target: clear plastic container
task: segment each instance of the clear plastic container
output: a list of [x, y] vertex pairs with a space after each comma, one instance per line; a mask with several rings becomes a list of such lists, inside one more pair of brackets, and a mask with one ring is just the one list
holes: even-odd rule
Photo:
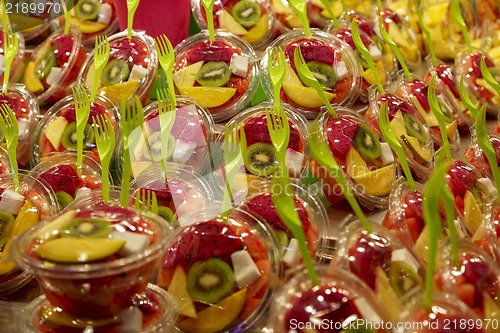
[[[219, 215], [220, 209], [216, 208], [195, 212], [189, 216], [192, 224], [177, 231], [175, 242], [163, 256], [157, 283], [161, 287], [166, 289], [177, 299], [181, 301], [182, 305], [176, 325], [179, 331], [193, 333], [202, 331], [219, 332], [233, 332], [252, 331], [259, 320], [265, 315], [277, 287], [275, 283], [280, 275], [280, 266], [277, 245], [267, 226], [254, 216], [237, 208], [230, 211], [227, 218]], [[215, 276], [222, 280], [219, 285], [210, 287], [210, 281], [206, 287], [213, 292], [203, 291], [203, 277]], [[180, 286], [178, 282], [183, 280], [187, 278], [187, 287]]]
[[[132, 33], [132, 39], [128, 40], [127, 35], [127, 31], [117, 33], [109, 37], [110, 51], [110, 57], [108, 62], [101, 75], [100, 81], [98, 84], [98, 93], [107, 97], [119, 106], [122, 98], [128, 101], [134, 96], [138, 96], [144, 106], [147, 104], [157, 75], [158, 63], [158, 59], [153, 38], [148, 35], [143, 31], [138, 31], [134, 30]], [[83, 85], [89, 92], [93, 84], [95, 70], [94, 65], [94, 59], [95, 49], [88, 54], [88, 55], [78, 75], [78, 84]], [[119, 77], [106, 78], [104, 81], [104, 75], [115, 71], [122, 71]]]
[[[34, 45], [39, 44], [45, 40], [50, 34], [50, 23], [48, 20], [48, 12], [43, 13], [42, 17], [31, 17], [39, 20], [39, 23], [35, 25], [28, 21], [27, 25], [32, 27], [21, 31], [21, 32], [26, 44], [30, 44]], [[22, 16], [30, 16], [28, 15], [20, 15], [19, 20], [19, 27], [24, 25]], [[16, 21], [11, 16], [10, 20], [12, 25], [16, 26]]]
[[[209, 35], [206, 29], [199, 33], [189, 37], [175, 47], [176, 58], [173, 73], [173, 80], [178, 93], [184, 96], [193, 98], [196, 103], [209, 111], [216, 122], [222, 121], [230, 118], [245, 108], [250, 102], [257, 91], [258, 83], [257, 77], [258, 73], [258, 66], [257, 57], [252, 47], [244, 40], [228, 32], [222, 31], [215, 31], [215, 42], [209, 42]], [[212, 81], [210, 75], [206, 78], [200, 75], [210, 73], [216, 70], [220, 70], [224, 73], [221, 78], [217, 78]]]
[[491, 209], [489, 213], [486, 217], [486, 222], [482, 224], [474, 236], [472, 240], [473, 242], [484, 250], [489, 254], [493, 256], [497, 263], [500, 263], [500, 204], [497, 200], [491, 205]]
[[[81, 191], [75, 198], [66, 208], [66, 210], [73, 209], [83, 209], [104, 204], [102, 193], [102, 188], [90, 191]], [[121, 187], [116, 185], [111, 185], [109, 188], [109, 205], [121, 207], [120, 201], [121, 193]], [[135, 196], [132, 195], [132, 192], [129, 188], [128, 201], [128, 208], [134, 209], [135, 205]]]
[[146, 289], [152, 272], [158, 263], [158, 260], [171, 243], [174, 231], [167, 223], [151, 214], [106, 204], [99, 204], [75, 210], [69, 209], [45, 223], [37, 225], [17, 239], [14, 244], [15, 261], [25, 270], [35, 275], [47, 300], [54, 306], [61, 308], [61, 311], [73, 316], [93, 318], [109, 318], [116, 314], [133, 299], [134, 295]]
[[[242, 1], [238, 0], [234, 1], [214, 2], [213, 13], [213, 20], [215, 29], [225, 30], [240, 37], [246, 41], [256, 50], [263, 49], [271, 42], [275, 35], [276, 25], [276, 21], [272, 7], [271, 1], [261, 0], [255, 0], [249, 1], [245, 0], [248, 7], [241, 5], [235, 6]], [[206, 13], [202, 5], [200, 0], [191, 0], [191, 7], [194, 15], [193, 16], [197, 24], [203, 29], [207, 29]], [[240, 18], [236, 16], [238, 14], [237, 10], [247, 10], [251, 9], [251, 17]]]
[[[475, 125], [471, 129], [471, 141], [469, 145], [466, 149], [464, 153], [464, 158], [470, 162], [475, 168], [479, 170], [481, 174], [489, 178], [493, 181], [494, 180], [489, 161], [484, 153], [478, 143], [476, 134]], [[489, 140], [496, 154], [500, 154], [500, 134], [491, 131], [488, 135]]]
[[[282, 103], [289, 106], [295, 111], [301, 113], [308, 119], [315, 119], [321, 110], [327, 109], [313, 88], [304, 86], [297, 75], [293, 59], [293, 54], [296, 46], [300, 45], [306, 63], [314, 61], [320, 66], [333, 73], [336, 80], [325, 82], [332, 87], [325, 91], [327, 97], [333, 105], [351, 106], [358, 97], [358, 92], [361, 82], [361, 76], [359, 72], [359, 65], [353, 52], [345, 43], [328, 33], [312, 28], [312, 38], [307, 38], [303, 30], [294, 30], [280, 36], [269, 45], [268, 50], [273, 47], [281, 47], [285, 54], [287, 70], [280, 95]], [[269, 63], [268, 52], [266, 51], [260, 63], [261, 71], [261, 82], [268, 98], [272, 99], [273, 91], [269, 76]]]
[[[72, 136], [76, 130], [76, 114], [73, 96], [68, 96], [51, 107], [45, 114], [35, 130], [32, 140], [30, 155], [31, 157], [30, 161], [32, 166], [36, 165], [44, 158], [53, 154], [66, 151], [71, 151], [76, 152], [76, 141]], [[95, 143], [95, 139], [92, 124], [93, 122], [92, 117], [101, 114], [107, 115], [111, 121], [113, 125], [115, 133], [115, 142], [120, 143], [120, 137], [119, 116], [115, 104], [107, 98], [98, 94], [95, 102], [91, 104], [90, 113], [84, 133], [88, 133], [84, 143], [84, 151], [88, 151], [92, 157], [99, 161], [99, 157]], [[115, 158], [119, 150], [115, 148]]]
[[140, 333], [164, 333], [171, 332], [171, 327], [175, 323], [176, 315], [176, 303], [172, 296], [157, 286], [149, 284], [146, 290], [133, 296], [132, 300], [114, 317], [103, 319], [82, 318], [68, 315], [60, 311], [60, 308], [52, 306], [43, 295], [34, 300], [23, 309], [17, 321], [22, 332], [29, 333], [45, 332], [49, 330], [54, 333], [74, 333], [78, 332], [83, 333], [90, 331], [96, 333], [103, 333], [133, 327], [138, 324], [135, 320], [141, 320], [142, 322]]
[[9, 159], [7, 150], [3, 147], [0, 147], [0, 174], [11, 173], [11, 170], [10, 159]]
[[[18, 51], [12, 62], [10, 75], [9, 82], [15, 83], [19, 82], [24, 71], [24, 65], [25, 45], [23, 35], [17, 31], [18, 45]], [[4, 56], [3, 35], [3, 31], [0, 27], [0, 54]], [[5, 65], [3, 62], [0, 68], [0, 81], [2, 84], [4, 79]]]

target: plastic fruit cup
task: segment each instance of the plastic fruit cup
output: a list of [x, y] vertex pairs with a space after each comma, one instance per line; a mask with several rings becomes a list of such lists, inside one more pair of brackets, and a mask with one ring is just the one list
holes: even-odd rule
[[[66, 151], [71, 151], [76, 152], [77, 147], [76, 138], [76, 115], [73, 96], [68, 96], [54, 105], [47, 111], [35, 130], [31, 147], [31, 165], [35, 166], [44, 158], [54, 154]], [[118, 120], [119, 118], [115, 104], [105, 97], [98, 95], [95, 102], [91, 104], [90, 114], [86, 125], [84, 143], [84, 151], [88, 151], [92, 157], [99, 161], [92, 124], [92, 117], [104, 114], [108, 116], [113, 125], [117, 142], [119, 143], [120, 134]], [[116, 148], [115, 155], [118, 151]]]
[[[258, 84], [257, 76], [258, 70], [257, 58], [253, 49], [247, 42], [233, 34], [223, 31], [215, 31], [215, 42], [210, 42], [208, 31], [204, 30], [199, 33], [188, 38], [176, 46], [175, 50], [176, 58], [173, 73], [173, 80], [178, 93], [184, 96], [193, 98], [196, 103], [209, 111], [216, 122], [228, 119], [239, 112], [248, 105], [256, 92]], [[222, 77], [212, 77], [213, 71], [222, 72]]]
[[[18, 165], [22, 168], [28, 168], [29, 164], [29, 153], [33, 132], [38, 121], [39, 111], [39, 105], [35, 97], [30, 93], [26, 89], [22, 84], [10, 84], [7, 95], [0, 95], [0, 104], [7, 104], [12, 110], [16, 116], [19, 130], [19, 140], [16, 154]], [[6, 141], [5, 140], [2, 134], [2, 141]]]
[[[215, 29], [225, 30], [240, 37], [250, 44], [256, 50], [263, 49], [271, 42], [274, 37], [276, 28], [276, 21], [272, 7], [271, 2], [263, 0], [232, 0], [230, 1], [218, 2], [214, 4], [213, 13], [213, 20]], [[200, 0], [191, 0], [191, 4], [194, 18], [199, 26], [203, 29], [207, 29], [206, 13]], [[250, 10], [250, 15], [243, 16], [242, 12]]]
[[[475, 126], [471, 128], [471, 133], [472, 135], [470, 144], [465, 151], [464, 156], [471, 164], [481, 172], [481, 174], [486, 176], [493, 180], [493, 176], [491, 171], [491, 167], [488, 160], [486, 156], [483, 152], [477, 141]], [[493, 132], [488, 134], [489, 140], [495, 152], [497, 152], [500, 147], [500, 135]]]
[[[19, 49], [12, 63], [9, 81], [15, 83], [19, 81], [23, 73], [24, 69], [24, 62], [23, 62], [25, 50], [25, 46], [24, 39], [21, 33], [16, 33], [18, 38], [18, 47]], [[0, 54], [4, 56], [3, 30], [0, 27], [0, 50], [1, 48]], [[0, 68], [0, 82], [3, 82], [4, 79], [5, 65], [3, 62]]]
[[102, 188], [102, 170], [100, 164], [87, 155], [83, 155], [82, 172], [81, 178], [77, 172], [77, 154], [74, 152], [65, 152], [52, 155], [46, 158], [31, 170], [30, 174], [35, 178], [43, 179], [54, 191], [58, 200], [61, 209], [63, 209], [71, 203], [80, 193], [80, 191], [87, 192]]
[[[157, 260], [170, 244], [172, 233], [170, 226], [163, 221], [150, 214], [105, 204], [97, 205], [76, 210], [66, 210], [64, 214], [57, 216], [48, 222], [37, 226], [17, 239], [14, 245], [15, 259], [22, 268], [35, 275], [48, 301], [69, 315], [93, 318], [110, 318], [130, 302], [134, 295], [145, 290], [152, 272], [158, 262]], [[93, 231], [88, 232], [88, 226], [94, 226]]]
[[[153, 85], [157, 75], [158, 61], [153, 38], [149, 36], [143, 31], [133, 31], [131, 41], [127, 37], [127, 31], [123, 31], [109, 37], [110, 49], [110, 57], [108, 62], [101, 75], [100, 81], [98, 84], [98, 94], [102, 94], [112, 100], [115, 104], [120, 105], [121, 99], [129, 100], [134, 96], [138, 96], [144, 106], [148, 103]], [[88, 56], [78, 76], [77, 82], [90, 90], [93, 84], [95, 70], [94, 65], [94, 59], [95, 49]], [[120, 72], [119, 77], [110, 77], [116, 72]]]
[[[19, 176], [20, 186], [19, 194], [23, 195], [26, 202], [18, 209], [13, 210], [14, 202], [0, 210], [3, 219], [2, 224], [2, 233], [9, 233], [1, 235], [3, 239], [5, 236], [6, 241], [0, 253], [0, 296], [4, 296], [21, 288], [32, 280], [33, 276], [28, 272], [23, 271], [13, 260], [13, 241], [22, 233], [39, 222], [47, 219], [51, 216], [59, 211], [59, 208], [53, 191], [43, 183], [24, 172], [20, 172]], [[2, 194], [7, 190], [14, 191], [12, 176], [11, 174], [2, 174], [0, 177], [0, 187]], [[12, 224], [9, 232], [8, 228], [9, 222], [6, 220], [11, 220]], [[8, 212], [3, 209], [9, 210]]]
[[134, 295], [131, 301], [120, 310], [115, 317], [104, 319], [94, 319], [84, 318], [67, 315], [58, 308], [51, 305], [43, 295], [33, 301], [23, 309], [19, 318], [18, 322], [22, 332], [30, 333], [35, 332], [71, 333], [82, 332], [86, 330], [90, 330], [95, 333], [101, 333], [124, 330], [133, 328], [140, 327], [140, 332], [147, 333], [167, 333], [175, 322], [176, 314], [176, 305], [174, 299], [170, 295], [160, 288], [154, 285], [149, 284], [146, 290], [141, 293]]
[[[399, 173], [392, 151], [388, 147], [386, 143], [382, 142], [382, 137], [378, 129], [357, 113], [348, 109], [337, 107], [336, 111], [339, 118], [335, 119], [327, 112], [323, 112], [318, 117], [319, 131], [309, 135], [316, 135], [327, 144], [338, 165], [342, 168], [344, 175], [351, 190], [361, 204], [370, 209], [377, 208], [387, 208], [390, 190]], [[330, 202], [335, 203], [345, 199], [342, 188], [337, 183], [334, 177], [316, 161], [311, 160], [311, 173], [320, 180], [325, 194]], [[374, 147], [364, 147], [363, 144], [371, 141]]]
[[179, 317], [176, 324], [177, 328], [183, 332], [227, 332], [250, 331], [254, 328], [257, 320], [261, 319], [267, 309], [275, 291], [273, 282], [280, 276], [280, 268], [277, 246], [266, 225], [252, 215], [237, 208], [230, 211], [227, 219], [219, 215], [219, 207], [196, 212], [189, 216], [192, 224], [177, 231], [175, 243], [164, 254], [158, 277], [157, 284], [166, 289], [179, 303]]
[[[93, 7], [95, 12], [91, 14], [95, 15], [91, 20], [86, 12], [82, 12], [83, 2], [72, 9], [71, 13], [70, 22], [76, 26], [77, 26], [82, 36], [82, 42], [85, 47], [93, 48], [95, 44], [95, 38], [100, 35], [104, 35], [108, 36], [115, 33], [118, 29], [118, 20], [115, 5], [113, 0], [99, 0], [99, 6]], [[64, 25], [64, 15], [61, 15], [59, 18], [52, 21], [52, 27], [56, 29]]]
[[[275, 333], [304, 333], [308, 331], [302, 327], [313, 327], [320, 332], [340, 332], [342, 328], [348, 328], [351, 321], [361, 320], [365, 323], [353, 326], [362, 331], [366, 330], [364, 324], [379, 325], [382, 320], [386, 322], [391, 321], [383, 305], [373, 292], [360, 280], [355, 276], [347, 271], [325, 266], [317, 266], [316, 271], [318, 275], [319, 285], [313, 287], [306, 270], [302, 269], [297, 271], [291, 280], [285, 283], [273, 301], [269, 323]], [[318, 325], [326, 322], [327, 327]], [[382, 329], [377, 332], [390, 332]]]
[[[209, 184], [199, 175], [191, 170], [180, 165], [172, 164], [167, 164], [167, 170], [164, 176], [160, 166], [153, 167], [142, 173], [132, 181], [131, 188], [135, 196], [140, 196], [144, 191], [149, 190], [155, 193], [158, 205], [158, 215], [171, 223], [185, 225], [190, 223], [190, 220], [186, 220], [185, 216], [190, 213], [203, 210], [206, 207], [214, 200], [212, 190]], [[166, 181], [162, 181], [163, 177], [165, 177]]]
[[[260, 217], [267, 222], [278, 242], [279, 249], [283, 266], [287, 271], [295, 269], [302, 261], [301, 255], [298, 249], [298, 244], [292, 233], [286, 226], [278, 216], [272, 201], [272, 191], [277, 189], [270, 182], [266, 182], [261, 188], [260, 191], [249, 196], [240, 204], [241, 208], [255, 215]], [[316, 258], [320, 261], [324, 260], [327, 256], [325, 249], [324, 241], [330, 234], [328, 219], [325, 208], [317, 196], [311, 193], [298, 185], [292, 183], [290, 189], [294, 194], [294, 199], [296, 203], [296, 211], [301, 221], [310, 254], [312, 258]]]
[[[72, 209], [84, 209], [90, 207], [97, 206], [105, 204], [103, 200], [102, 193], [102, 188], [90, 191], [80, 191], [77, 196], [66, 208], [67, 210]], [[121, 191], [121, 187], [116, 185], [111, 185], [109, 188], [109, 200], [108, 204], [112, 206], [121, 207], [120, 201]], [[135, 198], [132, 194], [132, 190], [129, 190], [128, 201], [128, 208], [134, 209], [135, 203]]]
[[36, 48], [29, 60], [24, 73], [24, 82], [28, 91], [34, 94], [39, 102], [55, 103], [71, 93], [71, 89], [85, 60], [86, 55], [81, 42], [81, 36], [78, 30], [71, 28], [68, 35], [64, 35], [62, 28], [53, 33], [42, 43]]
[[[347, 45], [332, 35], [312, 28], [312, 38], [307, 38], [302, 30], [296, 30], [280, 36], [272, 42], [268, 48], [281, 47], [285, 54], [287, 70], [281, 91], [281, 101], [287, 105], [291, 106], [294, 111], [301, 113], [308, 119], [314, 119], [321, 110], [327, 110], [314, 88], [304, 86], [298, 77], [293, 58], [295, 47], [300, 45], [305, 62], [312, 66], [313, 71], [317, 68], [323, 69], [331, 74], [322, 84], [329, 89], [325, 89], [326, 96], [333, 105], [351, 106], [358, 97], [358, 88], [361, 83], [359, 68], [355, 55]], [[268, 97], [272, 98], [273, 92], [269, 74], [269, 63], [268, 52], [266, 51], [261, 61], [261, 82]]]
[[[209, 142], [214, 141], [214, 125], [212, 117], [206, 110], [195, 103], [191, 100], [185, 97], [178, 96], [174, 123], [170, 132], [169, 143], [166, 156], [168, 161], [190, 167], [196, 172], [200, 173], [204, 173], [210, 163]], [[144, 108], [145, 122], [145, 127], [148, 138], [149, 148], [143, 136], [140, 134], [136, 144], [131, 143], [131, 160], [134, 177], [138, 176], [142, 171], [152, 165], [160, 165], [162, 159], [161, 142], [160, 118], [158, 112], [158, 102], [153, 102]]]

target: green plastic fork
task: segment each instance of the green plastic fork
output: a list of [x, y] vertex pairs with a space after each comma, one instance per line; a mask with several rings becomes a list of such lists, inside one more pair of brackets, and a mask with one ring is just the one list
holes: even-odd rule
[[294, 10], [301, 20], [305, 35], [308, 38], [312, 36], [306, 10], [306, 0], [288, 0], [290, 7]]
[[77, 171], [79, 176], [83, 175], [82, 174], [83, 150], [84, 131], [90, 114], [90, 100], [87, 92], [83, 86], [77, 86], [72, 89], [74, 98], [76, 118], [77, 142]]
[[294, 49], [294, 63], [298, 74], [300, 79], [308, 86], [313, 87], [327, 108], [332, 117], [336, 118], [338, 117], [334, 109], [325, 94], [323, 88], [316, 78], [312, 73], [306, 63], [304, 59], [300, 49], [300, 44]]
[[463, 81], [464, 75], [462, 74], [460, 79], [459, 88], [459, 92], [463, 103], [465, 107], [469, 110], [471, 114], [474, 119], [477, 119], [478, 114], [478, 110], [474, 103], [469, 96], [465, 87], [464, 80]]
[[201, 2], [205, 10], [206, 14], [207, 22], [207, 26], [209, 33], [209, 40], [211, 41], [215, 41], [215, 32], [213, 18], [213, 8], [215, 0], [201, 0]]
[[491, 144], [487, 131], [486, 122], [486, 106], [484, 105], [480, 108], [478, 116], [476, 119], [476, 137], [479, 145], [483, 152], [486, 156], [489, 162], [492, 172], [495, 184], [497, 189], [500, 189], [500, 174], [497, 161], [497, 157], [494, 149]]
[[151, 190], [147, 189], [148, 190], [141, 189], [135, 199], [134, 209], [141, 210], [143, 211], [152, 213], [156, 215], [158, 214], [158, 207], [157, 198], [155, 192]]
[[486, 82], [495, 90], [498, 95], [500, 95], [500, 85], [494, 78], [486, 65], [485, 60], [485, 56], [484, 54], [481, 58], [480, 63], [480, 67], [481, 73]]
[[3, 30], [4, 49], [5, 63], [5, 68], [3, 84], [3, 93], [5, 96], [8, 92], [8, 87], [10, 76], [11, 66], [14, 59], [19, 49], [18, 38], [17, 34], [13, 31], [9, 25], [6, 30]]
[[341, 186], [343, 193], [351, 207], [365, 229], [370, 233], [373, 231], [371, 226], [348, 185], [342, 170], [337, 163], [330, 150], [324, 141], [320, 136], [319, 125], [316, 119], [311, 125], [308, 140], [310, 151], [313, 157], [321, 166], [325, 168], [328, 173], [333, 176], [337, 183]]
[[94, 102], [97, 94], [99, 80], [102, 72], [104, 68], [108, 62], [110, 54], [110, 47], [108, 37], [103, 35], [99, 36], [95, 39], [94, 65], [95, 69], [93, 83], [91, 93], [90, 101]]
[[239, 132], [235, 126], [227, 126], [226, 124], [224, 139], [224, 144], [223, 148], [224, 152], [224, 166], [226, 181], [222, 206], [222, 215], [227, 217], [231, 206], [232, 191], [231, 188], [235, 177], [244, 164], [243, 156], [245, 156], [247, 145], [246, 136], [242, 125], [239, 130]]
[[436, 83], [436, 74], [434, 73], [429, 84], [428, 89], [428, 100], [430, 107], [431, 111], [437, 119], [441, 134], [442, 142], [442, 148], [446, 155], [447, 160], [450, 161], [452, 160], [451, 150], [446, 129], [446, 124], [445, 119], [439, 104], [437, 97], [435, 85]]
[[131, 40], [132, 38], [133, 23], [134, 19], [135, 13], [139, 5], [140, 0], [128, 0], [126, 1], [127, 5], [128, 17], [127, 27], [128, 35], [128, 39]]
[[111, 121], [107, 115], [102, 114], [92, 118], [95, 141], [97, 148], [102, 168], [102, 195], [104, 203], [109, 203], [109, 169], [111, 160], [115, 146], [115, 133]]
[[168, 149], [168, 143], [170, 139], [170, 133], [176, 119], [176, 110], [174, 105], [173, 96], [172, 97], [171, 92], [164, 89], [157, 89], [158, 103], [158, 111], [161, 129], [160, 133], [161, 137], [161, 152], [162, 160], [161, 158], [162, 175], [164, 180], [166, 181], [167, 167], [166, 163], [168, 156], [167, 157]]
[[418, 15], [419, 24], [422, 31], [425, 37], [429, 51], [429, 52], [431, 56], [433, 66], [437, 66], [438, 63], [436, 55], [434, 48], [430, 31], [426, 25], [424, 20], [423, 17], [423, 1], [418, 2], [417, 0], [416, 3], [416, 8]]
[[280, 107], [280, 103], [281, 99], [280, 95], [281, 87], [283, 83], [285, 77], [286, 71], [286, 66], [284, 53], [281, 47], [274, 47], [268, 50], [269, 67], [269, 75], [270, 79], [273, 89], [273, 97], [274, 107], [276, 108]]
[[175, 91], [172, 74], [175, 58], [174, 51], [170, 41], [167, 36], [163, 34], [155, 38], [155, 46], [158, 56], [159, 61], [162, 68], [167, 79], [167, 82], [170, 95], [171, 103], [174, 110], [176, 107], [176, 102]]
[[7, 147], [8, 155], [10, 161], [12, 172], [12, 177], [15, 191], [19, 191], [19, 177], [17, 159], [16, 155], [19, 135], [18, 123], [15, 115], [11, 108], [6, 104], [2, 104], [0, 107], [0, 125], [5, 137]]
[[[70, 24], [71, 12], [68, 8], [66, 4], [66, 1], [61, 1], [61, 3], [64, 13], [64, 28], [63, 32], [65, 36], [66, 35], [69, 33]], [[73, 0], [68, 0], [68, 4], [72, 9], [73, 5]]]
[[472, 46], [468, 32], [466, 24], [462, 16], [462, 12], [461, 12], [459, 0], [453, 0], [452, 3], [452, 14], [461, 31], [463, 35], [467, 46], [469, 50], [469, 52], [472, 52]]
[[384, 25], [383, 22], [383, 17], [381, 14], [378, 19], [378, 25], [381, 36], [385, 43], [388, 44], [391, 49], [396, 56], [403, 69], [406, 76], [409, 80], [413, 80], [413, 77], [397, 45], [390, 36], [386, 30]]

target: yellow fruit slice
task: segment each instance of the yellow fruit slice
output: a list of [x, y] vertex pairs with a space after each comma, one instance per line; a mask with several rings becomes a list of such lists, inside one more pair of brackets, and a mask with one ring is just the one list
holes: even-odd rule
[[490, 295], [485, 292], [483, 292], [483, 302], [484, 314], [484, 318], [487, 319], [491, 320], [491, 322], [496, 322], [500, 321], [500, 309], [494, 299], [492, 299]]
[[49, 141], [56, 150], [59, 150], [63, 134], [69, 124], [69, 122], [63, 116], [59, 116], [47, 125], [43, 132]]
[[29, 62], [25, 70], [24, 77], [24, 82], [27, 90], [33, 93], [40, 93], [44, 91], [45, 89], [41, 81], [36, 77], [35, 72], [35, 62]]
[[403, 135], [407, 136], [407, 133], [403, 117], [401, 111], [397, 111], [390, 123], [391, 130], [392, 130], [395, 136], [399, 141], [399, 138]]
[[456, 138], [457, 124], [456, 120], [453, 121], [453, 122], [446, 125], [446, 131], [448, 138], [451, 142], [454, 142]]
[[466, 226], [471, 232], [475, 232], [483, 222], [483, 215], [481, 210], [474, 196], [471, 192], [467, 190], [464, 196], [464, 222]]
[[250, 29], [249, 29], [247, 34], [246, 34], [242, 37], [249, 43], [255, 43], [259, 41], [265, 36], [268, 31], [268, 23], [269, 19], [268, 14], [263, 14], [258, 23]]
[[193, 98], [200, 106], [210, 108], [221, 106], [232, 98], [236, 92], [236, 88], [214, 87], [205, 87], [201, 86], [189, 87], [185, 87], [179, 86], [178, 88], [180, 95], [186, 95]]
[[355, 147], [350, 147], [347, 153], [346, 160], [347, 173], [350, 178], [351, 178], [365, 174], [369, 172], [369, 171], [368, 167], [366, 163], [360, 155], [354, 148]]
[[43, 258], [50, 261], [62, 263], [86, 263], [106, 258], [116, 253], [122, 249], [126, 241], [120, 239], [100, 238], [85, 238], [63, 237], [61, 238], [52, 239], [43, 243], [36, 248], [35, 252]]
[[394, 164], [391, 164], [384, 167], [359, 175], [352, 177], [352, 178], [357, 185], [361, 186], [365, 193], [375, 196], [384, 196], [389, 194], [392, 188], [392, 185], [396, 175], [396, 168]]
[[295, 72], [292, 68], [289, 63], [286, 63], [286, 67], [285, 76], [283, 83], [286, 84], [299, 86], [303, 86], [302, 82], [300, 80]]
[[186, 87], [190, 87], [194, 86], [195, 82], [196, 75], [199, 71], [204, 63], [204, 61], [200, 61], [181, 69], [176, 72], [172, 74], [172, 77], [176, 86]]
[[101, 93], [110, 99], [118, 105], [120, 105], [121, 99], [127, 100], [133, 96], [137, 89], [139, 85], [139, 80], [132, 80], [126, 82], [113, 85], [101, 88]]
[[400, 302], [396, 293], [392, 287], [391, 288], [390, 282], [384, 271], [379, 267], [375, 268], [376, 277], [375, 284], [375, 288], [376, 294], [385, 306], [389, 314], [394, 321], [398, 319], [401, 309], [402, 304]]
[[219, 24], [221, 29], [224, 29], [234, 34], [242, 36], [248, 34], [248, 31], [229, 14], [226, 10], [222, 10], [219, 14]]
[[[381, 60], [375, 64], [375, 68], [379, 79], [383, 86], [384, 83], [385, 85], [386, 79], [386, 73], [383, 61]], [[369, 68], [362, 73], [363, 78], [371, 85], [376, 84], [375, 78], [373, 74]]]
[[34, 236], [35, 238], [39, 238], [43, 240], [47, 240], [59, 234], [59, 230], [60, 230], [70, 223], [75, 217], [78, 211], [74, 210], [69, 210], [63, 214], [46, 224], [38, 230]]
[[432, 159], [432, 150], [430, 146], [423, 147], [418, 139], [410, 136], [405, 136], [406, 140], [410, 143], [410, 148], [403, 140], [402, 144], [403, 148], [407, 150], [411, 154], [415, 153], [426, 162], [428, 162], [429, 163]]
[[[283, 84], [282, 87], [286, 95], [294, 102], [304, 107], [311, 108], [317, 108], [325, 105], [314, 88], [294, 85], [288, 84]], [[331, 93], [325, 92], [326, 97], [330, 102], [334, 99], [336, 95]]]
[[187, 289], [187, 278], [186, 274], [181, 266], [177, 266], [175, 269], [170, 286], [169, 285], [168, 292], [177, 300], [177, 308], [179, 315], [181, 315], [196, 319], [197, 317], [196, 309]]
[[274, 12], [277, 14], [293, 14], [293, 10], [283, 3], [282, 0], [272, 0], [272, 4]]
[[430, 109], [428, 112], [423, 109], [420, 103], [416, 97], [416, 96], [412, 95], [410, 99], [411, 99], [412, 104], [416, 107], [419, 113], [425, 121], [426, 124], [430, 127], [434, 127], [439, 126], [438, 120], [437, 119], [434, 115], [434, 114]]
[[131, 173], [132, 177], [136, 178], [139, 175], [154, 164], [154, 163], [147, 161], [134, 161], [136, 162], [131, 162]]
[[107, 24], [97, 22], [89, 21], [83, 21], [75, 17], [71, 17], [70, 19], [70, 23], [75, 25], [78, 26], [80, 31], [85, 34], [91, 34], [96, 33], [103, 30], [107, 27]]
[[50, 323], [53, 325], [69, 328], [73, 328], [82, 329], [83, 331], [88, 330], [88, 327], [96, 328], [102, 326], [114, 324], [120, 324], [120, 319], [116, 316], [112, 317], [108, 319], [88, 319], [73, 317], [63, 312], [59, 309], [55, 308], [48, 302], [42, 306], [40, 310], [40, 317], [43, 318], [44, 322]]
[[289, 26], [289, 27], [293, 29], [296, 28], [302, 28], [302, 22], [299, 17], [295, 14], [291, 14], [287, 16], [286, 16], [285, 20]]
[[218, 303], [199, 312], [198, 313], [198, 319], [189, 318], [179, 322], [177, 324], [179, 328], [186, 332], [193, 333], [213, 333], [221, 331], [236, 319], [244, 306], [246, 297], [246, 288], [239, 291], [224, 299]]

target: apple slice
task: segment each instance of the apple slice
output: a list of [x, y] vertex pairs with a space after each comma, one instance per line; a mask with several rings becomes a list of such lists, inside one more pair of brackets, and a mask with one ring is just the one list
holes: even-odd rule
[[265, 36], [268, 31], [268, 26], [269, 18], [268, 14], [263, 14], [258, 23], [250, 29], [249, 28], [248, 33], [243, 36], [243, 40], [244, 39], [249, 43], [255, 43], [261, 40]]
[[297, 75], [288, 62], [286, 64], [286, 68], [285, 77], [283, 83], [286, 84], [299, 86], [303, 86], [302, 82], [300, 80]]
[[220, 106], [224, 104], [232, 98], [236, 92], [236, 88], [214, 87], [205, 87], [201, 86], [191, 87], [178, 86], [179, 93], [182, 95], [186, 95], [192, 97], [196, 103], [203, 107], [212, 108]]
[[475, 232], [483, 222], [483, 215], [481, 209], [478, 204], [473, 194], [467, 189], [464, 196], [464, 222], [466, 226], [470, 231]]
[[225, 10], [221, 10], [219, 13], [219, 24], [221, 29], [224, 29], [234, 34], [242, 36], [248, 34], [248, 31], [239, 23]]
[[[283, 84], [282, 87], [286, 95], [294, 102], [304, 107], [309, 108], [318, 108], [325, 105], [314, 88], [300, 86], [289, 84]], [[335, 94], [324, 92], [328, 100], [331, 101], [337, 96]]]
[[196, 319], [197, 317], [196, 309], [187, 289], [187, 278], [186, 274], [181, 266], [176, 266], [170, 285], [167, 291], [176, 299], [177, 303], [177, 308], [179, 315], [181, 315]]
[[385, 196], [389, 194], [392, 188], [393, 181], [395, 180], [396, 174], [396, 168], [394, 164], [391, 164], [384, 167], [359, 175], [352, 177], [355, 183], [363, 187], [365, 193], [375, 196]]
[[417, 98], [413, 95], [410, 97], [412, 104], [415, 106], [419, 113], [423, 118], [428, 126], [433, 127], [439, 126], [438, 119], [434, 116], [433, 112], [426, 112], [422, 107]]
[[204, 63], [204, 61], [199, 61], [175, 72], [171, 75], [176, 86], [189, 87], [194, 86], [195, 82], [196, 75], [199, 71]]
[[59, 234], [59, 231], [73, 221], [77, 213], [77, 210], [70, 210], [62, 214], [50, 222], [46, 224], [38, 230], [34, 236], [43, 240], [47, 240]]
[[366, 163], [357, 151], [351, 146], [347, 152], [346, 161], [347, 173], [350, 178], [352, 178], [368, 173], [369, 171], [368, 167]]
[[403, 148], [406, 148], [406, 151], [412, 154], [416, 155], [423, 160], [428, 163], [432, 160], [432, 149], [429, 147], [431, 146], [423, 147], [418, 139], [407, 135], [404, 135], [400, 137], [400, 138]]

